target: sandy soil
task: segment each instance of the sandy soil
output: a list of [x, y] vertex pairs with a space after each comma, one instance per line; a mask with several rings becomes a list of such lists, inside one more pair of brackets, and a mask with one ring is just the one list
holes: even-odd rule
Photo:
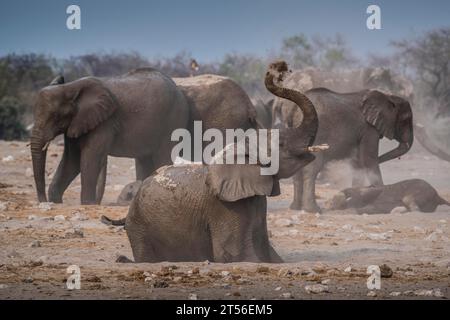
[[[450, 208], [442, 205], [435, 213], [427, 214], [415, 212], [402, 214], [369, 215], [353, 215], [348, 212], [329, 212], [321, 215], [287, 210], [292, 194], [291, 181], [282, 181], [282, 196], [269, 199], [268, 225], [271, 235], [271, 242], [287, 263], [274, 265], [245, 263], [219, 264], [206, 262], [194, 263], [125, 264], [115, 262], [118, 255], [132, 256], [127, 237], [122, 227], [109, 227], [100, 223], [99, 218], [102, 214], [117, 218], [125, 216], [128, 208], [108, 205], [114, 202], [122, 187], [134, 178], [133, 160], [110, 158], [106, 193], [103, 206], [79, 206], [80, 183], [79, 178], [71, 185], [64, 197], [64, 204], [53, 204], [48, 208], [37, 203], [34, 189], [29, 150], [24, 142], [1, 142], [0, 149], [0, 299], [95, 299], [99, 298], [114, 299], [195, 299], [389, 299], [448, 299], [450, 295]], [[425, 153], [417, 147], [402, 159], [382, 165], [385, 182], [389, 183], [413, 177], [420, 177], [432, 183], [443, 197], [450, 200], [450, 164]], [[328, 180], [318, 185], [317, 192], [320, 204], [349, 183], [349, 173], [345, 166], [335, 165]], [[369, 291], [366, 286], [368, 265], [388, 265], [381, 278], [381, 290]], [[81, 290], [66, 290], [67, 267], [74, 264], [81, 268]], [[48, 153], [48, 182], [61, 157], [62, 147], [52, 143]]]

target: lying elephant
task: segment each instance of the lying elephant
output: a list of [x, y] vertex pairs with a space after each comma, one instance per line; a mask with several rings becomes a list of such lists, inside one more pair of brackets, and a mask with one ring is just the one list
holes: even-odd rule
[[[279, 179], [289, 177], [302, 167], [314, 160], [311, 146], [314, 141], [318, 126], [317, 114], [311, 101], [300, 92], [280, 87], [273, 81], [281, 78], [288, 69], [285, 61], [271, 64], [265, 80], [266, 86], [272, 93], [295, 102], [301, 109], [305, 117], [299, 126], [280, 130], [279, 171], [274, 175], [260, 175], [260, 164], [196, 164], [180, 166], [166, 166], [159, 169], [156, 173], [145, 180], [131, 204], [125, 223], [125, 227], [132, 249], [135, 262], [184, 261], [196, 261], [233, 262], [240, 261], [263, 262], [283, 262], [269, 243], [266, 219], [267, 207], [266, 196], [279, 195]], [[104, 217], [103, 221], [109, 223], [117, 222]]]
[[142, 180], [137, 180], [126, 185], [122, 190], [117, 199], [116, 204], [126, 206], [130, 205], [131, 202], [134, 197], [137, 193], [142, 184]]
[[430, 184], [423, 180], [419, 179], [411, 179], [402, 181], [394, 184], [375, 187], [368, 187], [350, 188], [342, 190], [329, 201], [328, 206], [330, 210], [339, 210], [355, 208], [358, 214], [364, 213], [368, 214], [389, 213], [396, 207], [404, 207], [409, 211], [434, 212], [438, 205], [450, 205], [450, 203], [439, 196], [437, 192]]

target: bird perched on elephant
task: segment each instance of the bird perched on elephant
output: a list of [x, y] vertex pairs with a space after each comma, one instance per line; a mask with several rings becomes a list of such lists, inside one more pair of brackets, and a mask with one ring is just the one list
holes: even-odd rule
[[328, 210], [340, 210], [354, 208], [360, 214], [364, 213], [368, 214], [389, 213], [395, 208], [400, 207], [404, 207], [406, 211], [434, 212], [438, 205], [450, 205], [448, 201], [439, 196], [436, 190], [427, 182], [421, 179], [411, 179], [398, 182], [393, 184], [375, 187], [376, 186], [368, 187], [350, 188], [342, 190], [329, 201], [328, 206]]
[[304, 113], [303, 121], [296, 127], [279, 130], [279, 171], [273, 175], [261, 175], [261, 164], [224, 164], [168, 166], [159, 169], [157, 173], [146, 179], [133, 200], [126, 218], [125, 227], [132, 249], [135, 262], [182, 261], [200, 261], [207, 260], [218, 262], [250, 261], [255, 262], [281, 262], [282, 260], [269, 243], [266, 219], [267, 207], [266, 196], [279, 195], [279, 179], [288, 177], [313, 160], [314, 156], [311, 152], [318, 125], [317, 114], [311, 101], [300, 92], [281, 87], [277, 83], [288, 70], [285, 62], [277, 62], [270, 65], [265, 80], [266, 88], [274, 94], [293, 101]]
[[[409, 102], [403, 98], [376, 90], [365, 90], [349, 93], [338, 93], [325, 88], [315, 88], [305, 92], [306, 96], [312, 101], [317, 110], [320, 124], [316, 138], [316, 144], [326, 143], [330, 145], [329, 149], [319, 154], [314, 162], [302, 169], [293, 177], [294, 183], [294, 199], [289, 208], [299, 210], [303, 209], [312, 212], [321, 212], [315, 198], [315, 181], [318, 174], [327, 162], [334, 160], [351, 159], [354, 169], [353, 186], [362, 186], [366, 177], [371, 185], [383, 185], [379, 164], [399, 157], [406, 153], [411, 147], [414, 139], [413, 128], [413, 115]], [[274, 106], [273, 125], [293, 126], [301, 121], [302, 115], [291, 102], [283, 99], [277, 99]], [[379, 140], [383, 137], [400, 142], [398, 147], [379, 156]], [[296, 87], [297, 77], [301, 76], [301, 72], [294, 72], [283, 81], [283, 85], [292, 88]]]
[[39, 201], [43, 202], [47, 201], [45, 189], [45, 167], [47, 146], [54, 137], [64, 133], [64, 152], [60, 163], [48, 190], [49, 200], [53, 202], [62, 202], [63, 193], [74, 178], [81, 172], [81, 204], [94, 204], [100, 202], [103, 191], [96, 192], [99, 173], [106, 167], [107, 155], [136, 158], [136, 175], [138, 180], [143, 180], [157, 168], [170, 162], [170, 153], [174, 142], [170, 141], [171, 133], [178, 128], [186, 128], [189, 120], [189, 108], [184, 95], [170, 78], [158, 71], [150, 68], [135, 70], [121, 76], [108, 78], [88, 77], [67, 83], [60, 76], [47, 87], [40, 90], [34, 109], [34, 127], [31, 136], [31, 150], [35, 182]]

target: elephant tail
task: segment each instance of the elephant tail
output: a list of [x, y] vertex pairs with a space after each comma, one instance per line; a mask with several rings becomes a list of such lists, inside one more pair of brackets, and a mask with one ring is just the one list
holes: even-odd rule
[[450, 206], [450, 202], [449, 202], [443, 198], [441, 196], [440, 198], [440, 203], [438, 204], [443, 205], [445, 205]]
[[101, 218], [101, 222], [107, 225], [118, 226], [125, 226], [125, 224], [126, 218], [118, 219], [117, 220], [111, 219], [107, 217], [104, 215], [102, 215]]

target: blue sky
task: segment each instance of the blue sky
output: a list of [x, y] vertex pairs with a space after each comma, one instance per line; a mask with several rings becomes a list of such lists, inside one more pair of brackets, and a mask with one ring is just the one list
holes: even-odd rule
[[[370, 52], [380, 54], [389, 51], [389, 41], [413, 36], [434, 28], [450, 26], [450, 1], [444, 0], [413, 1], [389, 0], [343, 0], [339, 1], [323, 0], [308, 1], [304, 0], [157, 0], [108, 0], [42, 0], [36, 1], [14, 0], [0, 0], [0, 55], [12, 52], [24, 53], [31, 52], [47, 53], [59, 57], [102, 51], [126, 52], [132, 49], [150, 57], [171, 56], [182, 50], [188, 51], [201, 62], [219, 59], [228, 52], [247, 53], [262, 55], [280, 47], [281, 39], [301, 32], [309, 36], [317, 34], [326, 36], [341, 33], [359, 57]], [[82, 30], [73, 31], [66, 29], [66, 9], [71, 3], [81, 6]], [[371, 3], [381, 6], [382, 30], [371, 31], [366, 28], [366, 9]]]

